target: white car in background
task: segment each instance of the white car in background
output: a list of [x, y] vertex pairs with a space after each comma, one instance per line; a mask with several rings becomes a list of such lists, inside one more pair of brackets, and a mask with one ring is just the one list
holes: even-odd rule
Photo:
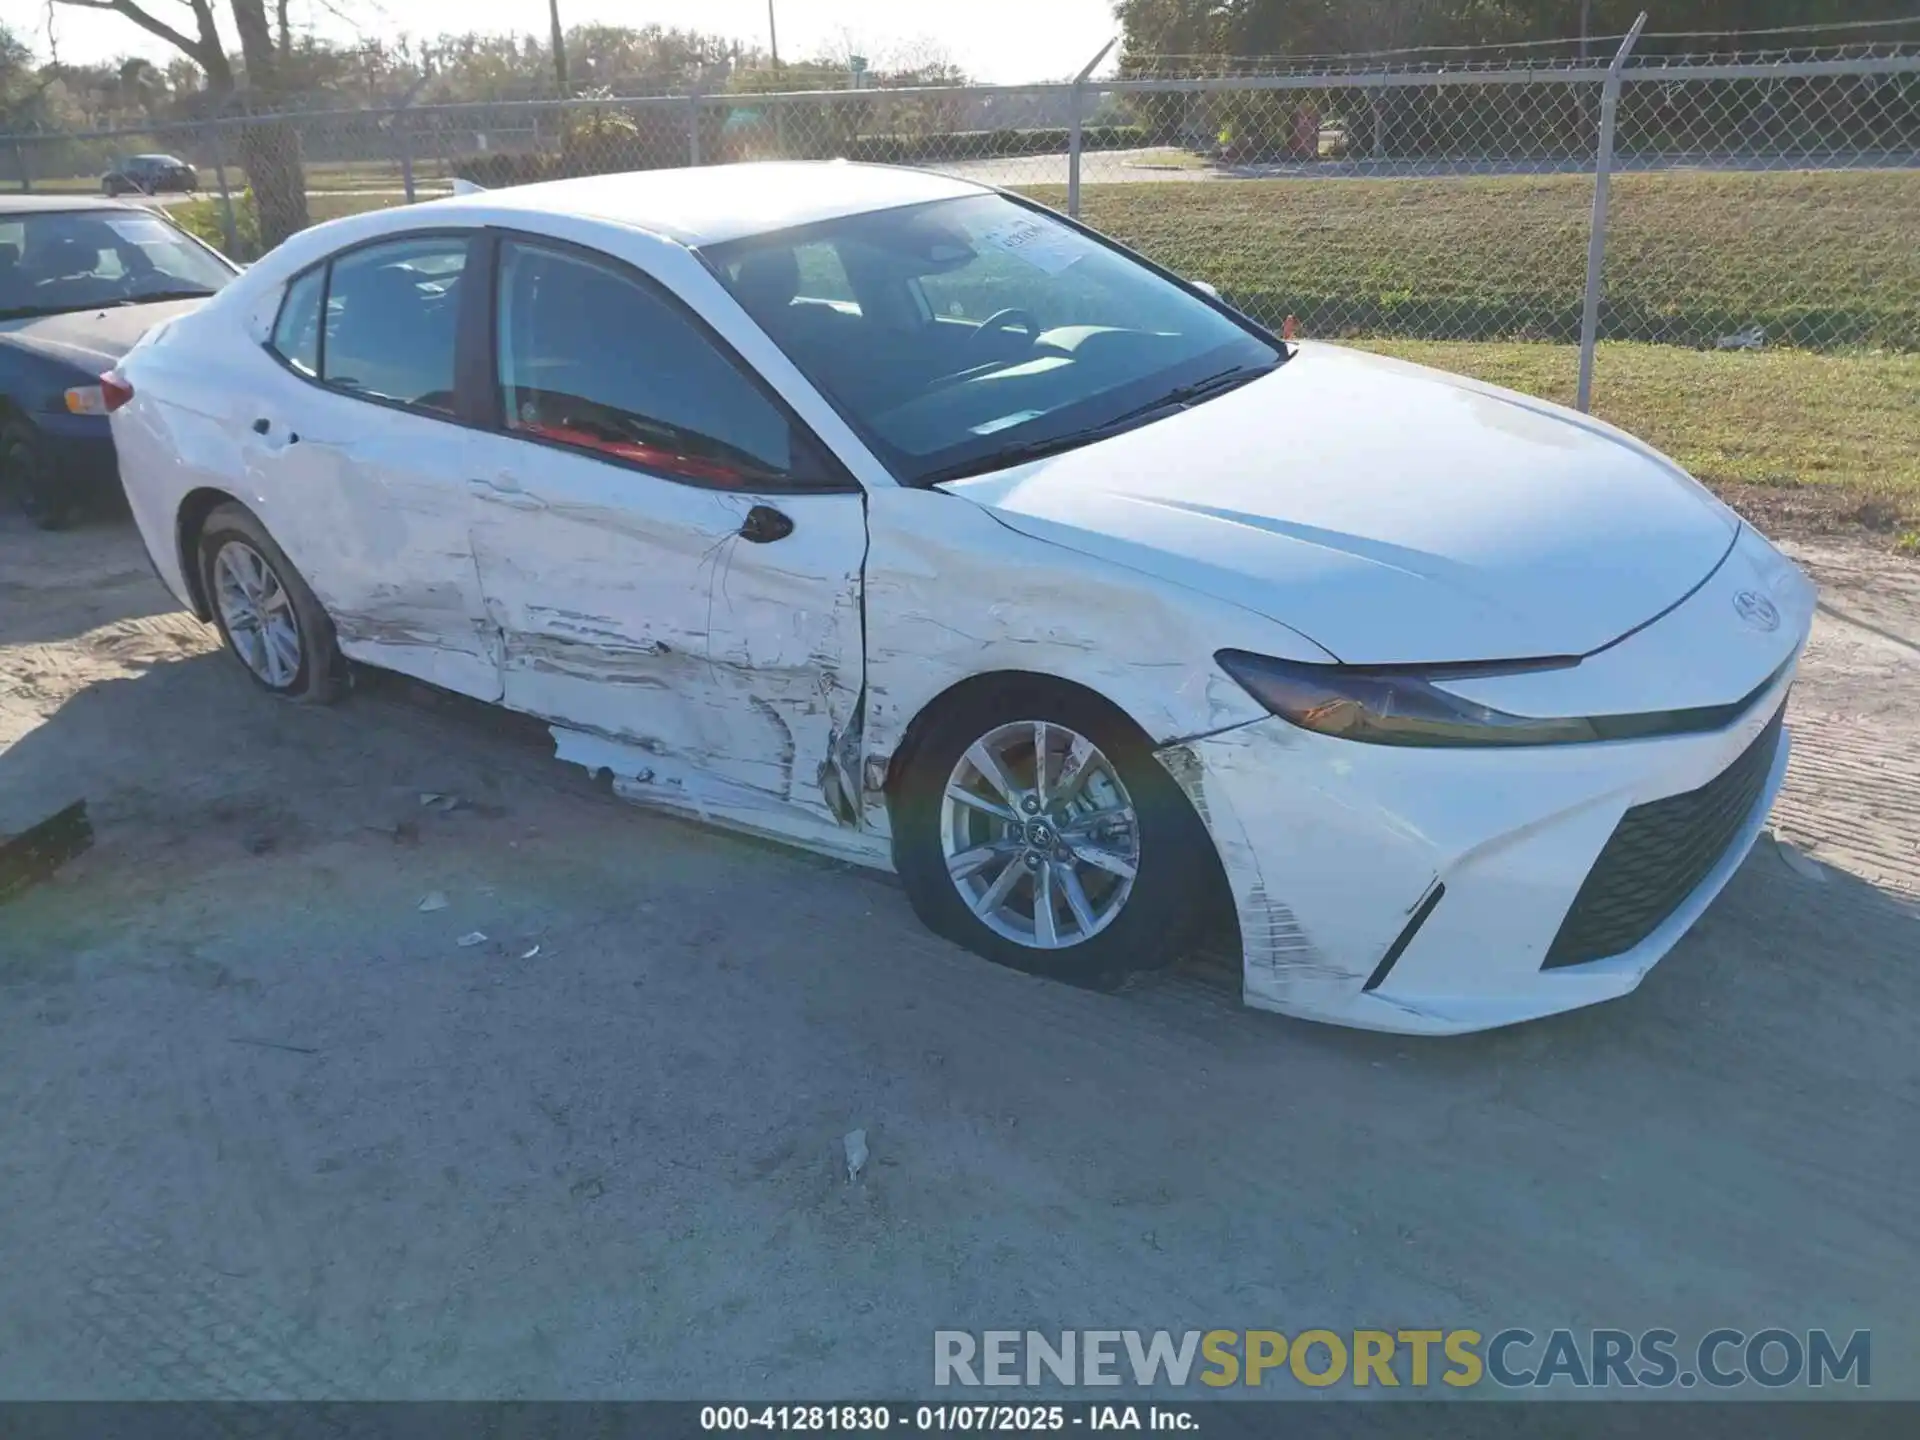
[[840, 164], [725, 167], [572, 180], [370, 213], [307, 230], [131, 352], [108, 383], [125, 487], [159, 572], [269, 691], [314, 700], [340, 691], [346, 659], [395, 670], [547, 720], [562, 758], [602, 771], [629, 797], [897, 872], [925, 921], [989, 957], [1052, 974], [1093, 977], [1171, 957], [1226, 906], [1236, 920], [1250, 1005], [1359, 1027], [1439, 1034], [1511, 1023], [1627, 993], [1701, 913], [1755, 840], [1788, 762], [1782, 710], [1815, 603], [1802, 574], [1670, 461], [1603, 423], [1493, 387], [1323, 344], [1285, 344], [1200, 290], [1021, 198], [930, 173]]

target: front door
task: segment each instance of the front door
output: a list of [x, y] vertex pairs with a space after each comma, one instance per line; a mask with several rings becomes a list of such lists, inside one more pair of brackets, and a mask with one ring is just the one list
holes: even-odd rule
[[564, 755], [609, 767], [638, 797], [782, 832], [852, 823], [857, 786], [839, 762], [855, 753], [864, 668], [860, 586], [866, 536], [863, 499], [781, 406], [681, 306], [649, 281], [612, 261], [556, 243], [501, 239], [495, 281], [500, 430], [471, 435], [470, 529], [478, 576], [500, 648], [505, 705], [554, 721]]

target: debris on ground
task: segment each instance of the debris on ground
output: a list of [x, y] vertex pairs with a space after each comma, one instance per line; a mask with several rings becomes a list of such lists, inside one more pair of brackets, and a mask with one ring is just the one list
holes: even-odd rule
[[1730, 335], [1722, 336], [1717, 342], [1717, 348], [1721, 350], [1759, 350], [1765, 347], [1765, 332], [1762, 326], [1754, 325]]
[[521, 955], [521, 960], [529, 960], [537, 957], [541, 954], [542, 946], [536, 943]]
[[450, 902], [444, 892], [438, 891], [433, 891], [424, 896], [419, 902], [417, 908], [421, 913], [433, 913], [448, 908]]
[[869, 1156], [866, 1131], [862, 1129], [856, 1129], [846, 1134], [843, 1141], [849, 1184], [856, 1180], [864, 1167]]
[[419, 798], [421, 807], [447, 813], [461, 808], [465, 803], [459, 795], [437, 792], [421, 792]]
[[91, 847], [94, 837], [85, 800], [75, 802], [10, 839], [0, 840], [0, 902], [51, 876], [60, 866]]
[[230, 1036], [230, 1043], [275, 1050], [304, 1055], [316, 1055], [320, 1053], [317, 1048], [245, 1036]]
[[459, 937], [457, 944], [462, 948], [470, 948], [484, 943], [489, 939], [484, 932], [475, 931]]

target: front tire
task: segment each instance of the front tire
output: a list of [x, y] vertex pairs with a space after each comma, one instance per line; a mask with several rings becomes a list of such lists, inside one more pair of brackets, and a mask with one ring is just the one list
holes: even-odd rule
[[299, 572], [253, 514], [238, 504], [225, 504], [210, 512], [200, 535], [199, 556], [203, 592], [225, 644], [256, 684], [269, 692], [298, 702], [330, 703], [343, 692], [345, 671], [331, 620]]
[[1108, 984], [1130, 972], [1176, 960], [1198, 931], [1207, 892], [1204, 880], [1212, 843], [1183, 793], [1152, 755], [1150, 743], [1131, 722], [1089, 692], [1042, 680], [1016, 681], [961, 697], [931, 719], [900, 780], [893, 813], [895, 864], [914, 910], [931, 929], [1000, 964], [1080, 983]]

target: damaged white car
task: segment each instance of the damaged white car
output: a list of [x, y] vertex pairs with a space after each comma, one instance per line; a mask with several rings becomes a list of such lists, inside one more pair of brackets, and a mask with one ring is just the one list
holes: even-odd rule
[[1283, 343], [1205, 293], [1022, 198], [922, 172], [840, 164], [725, 167], [565, 181], [366, 214], [304, 232], [133, 351], [106, 383], [126, 489], [159, 573], [269, 691], [320, 700], [341, 689], [347, 659], [398, 671], [547, 720], [562, 758], [608, 772], [629, 797], [897, 872], [927, 922], [990, 957], [1055, 974], [1094, 975], [1171, 956], [1223, 908], [1236, 922], [1249, 1004], [1385, 1031], [1466, 1032], [1627, 993], [1728, 880], [1761, 827], [1788, 760], [1781, 712], [1815, 602], [1804, 576], [1671, 462], [1608, 426], [1517, 394], [1328, 345]]

